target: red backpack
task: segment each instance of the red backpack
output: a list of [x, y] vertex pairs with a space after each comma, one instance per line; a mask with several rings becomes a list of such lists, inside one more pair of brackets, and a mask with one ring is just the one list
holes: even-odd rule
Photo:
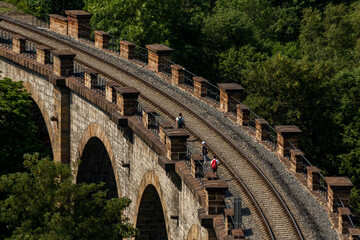
[[211, 168], [213, 169], [217, 169], [217, 160], [215, 159], [213, 159], [211, 163]]

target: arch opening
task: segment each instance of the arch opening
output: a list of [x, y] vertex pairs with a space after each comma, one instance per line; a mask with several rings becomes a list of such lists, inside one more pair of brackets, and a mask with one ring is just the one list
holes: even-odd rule
[[51, 144], [51, 142], [48, 130], [43, 116], [40, 109], [39, 108], [35, 101], [31, 98], [32, 105], [31, 109], [32, 113], [32, 119], [37, 129], [35, 134], [36, 134], [37, 139], [39, 139], [42, 143], [43, 144], [45, 149], [44, 148], [45, 153], [49, 155], [52, 160], [53, 158], [53, 152]]
[[161, 203], [160, 198], [157, 192], [155, 187], [152, 185], [148, 185], [143, 193], [138, 212], [137, 220], [136, 224], [136, 228], [138, 228], [140, 232], [139, 236], [134, 239], [144, 240], [142, 239], [166, 240], [168, 239], [167, 234], [165, 221]]
[[84, 150], [80, 159], [81, 161], [78, 170], [77, 179], [77, 183], [97, 183], [104, 182], [105, 184], [104, 188], [108, 190], [108, 198], [117, 198], [118, 196], [116, 182], [114, 173], [109, 155], [103, 143], [100, 139], [96, 137], [92, 137], [86, 144]]

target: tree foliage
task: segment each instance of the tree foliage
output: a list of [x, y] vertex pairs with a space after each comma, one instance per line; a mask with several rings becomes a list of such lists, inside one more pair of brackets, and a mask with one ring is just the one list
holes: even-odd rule
[[36, 128], [34, 122], [31, 121], [32, 117], [32, 105], [30, 95], [25, 91], [21, 82], [13, 82], [10, 78], [5, 78], [0, 81], [0, 167], [1, 165], [0, 175], [7, 173], [19, 171], [22, 167], [23, 157], [24, 153], [43, 152], [45, 151], [41, 142], [36, 137]]
[[85, 239], [119, 239], [133, 236], [136, 232], [128, 220], [123, 214], [123, 210], [130, 204], [130, 200], [125, 198], [119, 198], [107, 199], [107, 192], [102, 190], [105, 184], [73, 184], [73, 176], [69, 166], [44, 158], [40, 159], [38, 154], [32, 155], [25, 155], [24, 165], [27, 170], [27, 172], [4, 175], [0, 177], [0, 191], [7, 194], [7, 198], [0, 202], [0, 221], [6, 223], [7, 227], [12, 233], [10, 239]]

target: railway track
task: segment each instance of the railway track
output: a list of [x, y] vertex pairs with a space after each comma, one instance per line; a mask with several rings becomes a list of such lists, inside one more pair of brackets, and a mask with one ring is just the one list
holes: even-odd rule
[[217, 128], [213, 126], [196, 113], [188, 106], [146, 81], [121, 68], [115, 64], [104, 59], [94, 53], [85, 50], [77, 45], [58, 37], [43, 30], [37, 30], [32, 27], [21, 24], [9, 19], [2, 17], [3, 23], [1, 23], [3, 29], [10, 30], [26, 36], [40, 44], [48, 45], [55, 48], [65, 48], [73, 50], [77, 55], [79, 62], [96, 70], [101, 74], [113, 81], [117, 82], [123, 86], [133, 86], [141, 91], [140, 101], [147, 105], [152, 107], [165, 118], [172, 122], [179, 111], [186, 117], [188, 131], [195, 137], [206, 140], [212, 152], [218, 156], [222, 163], [219, 167], [220, 173], [228, 179], [232, 179], [227, 183], [239, 192], [247, 206], [249, 206], [257, 225], [264, 236], [263, 239], [303, 239], [303, 236], [294, 218], [283, 200], [275, 188], [267, 178], [251, 159], [247, 157], [233, 141], [221, 133]]

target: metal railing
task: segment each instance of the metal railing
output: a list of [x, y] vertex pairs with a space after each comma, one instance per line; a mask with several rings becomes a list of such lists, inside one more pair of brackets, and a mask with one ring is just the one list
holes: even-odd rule
[[78, 31], [79, 38], [90, 43], [94, 44], [95, 42], [95, 36], [94, 31], [97, 30], [93, 28], [88, 25], [80, 24], [79, 27], [79, 33]]
[[196, 75], [185, 69], [184, 72], [184, 86], [185, 86], [191, 89], [192, 91], [194, 88], [194, 82], [193, 77], [196, 77]]
[[12, 47], [12, 40], [13, 34], [9, 32], [1, 30], [0, 31], [0, 45], [1, 45], [7, 48], [11, 49]]
[[[228, 201], [225, 201], [225, 207], [228, 209], [232, 209], [236, 210], [234, 208], [234, 201], [230, 198], [228, 198]], [[231, 215], [230, 214], [231, 223], [230, 221], [231, 227], [231, 229], [235, 229], [235, 220], [233, 216]], [[244, 225], [244, 221], [241, 221], [241, 226], [244, 231], [246, 228], [245, 223]], [[226, 217], [224, 211], [223, 215], [224, 219]], [[228, 202], [229, 200], [230, 202], [230, 203]], [[235, 214], [235, 213], [234, 211], [234, 216]]]
[[148, 64], [148, 49], [141, 47], [137, 45], [135, 45], [134, 54], [134, 60], [135, 60], [142, 63], [146, 65]]
[[206, 97], [210, 100], [216, 103], [216, 104], [220, 104], [220, 89], [216, 86], [212, 84], [209, 82], [207, 82], [207, 93]]
[[160, 66], [159, 66], [162, 73], [166, 75], [167, 77], [171, 78], [172, 76], [172, 72], [171, 65], [173, 65], [177, 64], [168, 59], [164, 57], [161, 57], [160, 60]]
[[74, 61], [73, 72], [73, 74], [74, 78], [82, 84], [84, 85], [85, 83], [85, 71], [86, 67], [80, 63], [76, 61]]
[[54, 56], [52, 51], [50, 51], [49, 62], [48, 61], [47, 65], [52, 66], [53, 66]]
[[25, 55], [33, 59], [36, 59], [37, 52], [36, 49], [36, 44], [33, 42], [27, 39], [25, 41], [25, 50], [24, 55]]
[[109, 80], [108, 79], [101, 76], [97, 75], [96, 81], [93, 86], [94, 86], [93, 89], [94, 90], [99, 94], [103, 96], [107, 95], [106, 94], [106, 84]]
[[50, 20], [49, 15], [44, 13], [41, 17], [30, 16], [32, 17], [32, 20], [30, 22], [26, 22], [29, 24], [38, 28], [48, 29], [50, 26]]
[[143, 116], [142, 105], [138, 100], [137, 102], [137, 110], [135, 114], [136, 119], [138, 119], [142, 124], [143, 120]]

